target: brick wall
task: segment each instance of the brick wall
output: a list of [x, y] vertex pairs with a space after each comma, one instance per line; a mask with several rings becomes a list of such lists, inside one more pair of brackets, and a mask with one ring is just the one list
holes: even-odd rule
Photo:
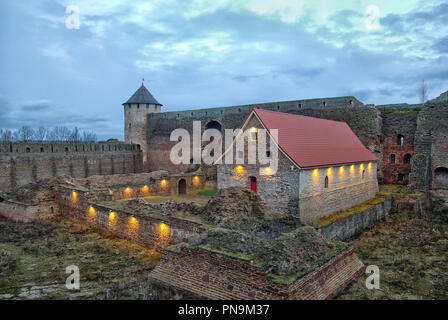
[[199, 248], [181, 248], [178, 252], [168, 249], [164, 251], [164, 255], [156, 267], [150, 274], [150, 280], [183, 291], [187, 291], [193, 295], [208, 299], [215, 299], [219, 300], [226, 299], [250, 300], [259, 299], [329, 299], [333, 297], [364, 271], [364, 267], [351, 248], [332, 259], [319, 268], [313, 271], [289, 285], [281, 285], [268, 281], [268, 274], [253, 266], [250, 262], [206, 250]]

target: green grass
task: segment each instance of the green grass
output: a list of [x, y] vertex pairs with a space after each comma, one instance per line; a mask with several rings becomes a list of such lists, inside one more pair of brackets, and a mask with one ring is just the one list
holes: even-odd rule
[[378, 192], [374, 198], [367, 201], [359, 205], [344, 211], [335, 213], [325, 217], [323, 217], [313, 222], [312, 225], [317, 228], [321, 228], [326, 226], [339, 220], [347, 217], [364, 211], [371, 208], [385, 200], [388, 194], [385, 192]]
[[[149, 196], [142, 198], [145, 199], [148, 203], [158, 204], [171, 200], [177, 202], [184, 202], [188, 203], [195, 202], [201, 205], [205, 205], [207, 203], [208, 199], [202, 197], [185, 195], [187, 196]], [[129, 199], [126, 199], [122, 200], [117, 200], [117, 202], [125, 202], [131, 200]]]
[[194, 193], [199, 196], [205, 196], [210, 197], [214, 196], [217, 192], [217, 190], [211, 189], [198, 189], [200, 190], [195, 190]]

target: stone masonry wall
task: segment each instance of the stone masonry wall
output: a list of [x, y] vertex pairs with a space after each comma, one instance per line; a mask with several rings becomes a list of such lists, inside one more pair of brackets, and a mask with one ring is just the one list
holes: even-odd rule
[[381, 120], [378, 110], [374, 107], [364, 105], [353, 97], [341, 97], [337, 98], [329, 98], [268, 103], [229, 107], [160, 113], [148, 115], [147, 140], [149, 153], [147, 170], [167, 170], [171, 172], [181, 172], [187, 169], [189, 165], [173, 165], [169, 160], [170, 149], [178, 142], [170, 142], [169, 138], [172, 131], [177, 128], [183, 128], [192, 133], [193, 121], [201, 121], [202, 131], [210, 121], [218, 121], [223, 129], [239, 129], [253, 108], [284, 112], [347, 122], [351, 128], [364, 144], [368, 148], [380, 158], [381, 150], [380, 142], [381, 130]]
[[382, 175], [382, 183], [387, 184], [398, 184], [407, 185], [409, 181], [409, 174], [411, 171], [411, 162], [414, 155], [414, 137], [417, 125], [417, 118], [420, 107], [395, 108], [391, 107], [381, 108], [381, 116], [383, 120], [382, 151], [382, 165], [381, 169]]
[[341, 254], [332, 259], [316, 270], [288, 285], [279, 285], [268, 281], [268, 274], [258, 269], [249, 262], [198, 248], [192, 249], [182, 248], [178, 253], [171, 250], [164, 250], [164, 255], [156, 267], [150, 274], [150, 280], [203, 298], [216, 300], [233, 299], [237, 300], [298, 299], [331, 299], [347, 285], [363, 272], [364, 266], [354, 253], [353, 248], [349, 248]]
[[[115, 210], [96, 204], [90, 202], [87, 197], [85, 191], [61, 187], [58, 193], [57, 201], [62, 215], [71, 220], [104, 232], [109, 232], [117, 236], [134, 242], [150, 249], [159, 250], [182, 241], [203, 231], [203, 227], [197, 223], [172, 217], [159, 217], [153, 216], [149, 213], [145, 215], [121, 210]], [[73, 192], [76, 192], [76, 197], [73, 197]]]
[[[218, 189], [221, 189], [236, 186], [244, 187], [250, 190], [250, 177], [255, 177], [257, 181], [257, 194], [266, 202], [272, 213], [281, 215], [286, 214], [298, 215], [299, 170], [279, 149], [278, 154], [278, 168], [276, 173], [265, 175], [260, 175], [260, 168], [264, 168], [268, 165], [248, 164], [248, 147], [246, 142], [244, 153], [244, 165], [233, 164], [231, 165], [222, 164], [217, 166], [217, 183]], [[263, 127], [255, 117], [248, 123], [248, 128], [254, 127], [260, 129]], [[236, 163], [236, 149], [234, 146], [234, 163]], [[269, 139], [267, 136], [267, 151], [270, 147]]]
[[370, 226], [379, 221], [387, 220], [392, 207], [392, 197], [388, 196], [385, 201], [378, 204], [366, 210], [346, 217], [332, 223], [319, 229], [321, 233], [326, 239], [342, 241], [352, 238]]
[[[300, 179], [299, 206], [300, 218], [306, 223], [310, 223], [316, 220], [336, 212], [343, 211], [373, 198], [378, 191], [378, 183], [376, 175], [377, 171], [377, 165], [375, 161], [370, 163], [366, 163], [315, 169], [303, 170], [300, 171]], [[328, 176], [328, 188], [325, 188], [324, 178]]]
[[67, 175], [76, 178], [82, 178], [94, 175], [102, 175], [122, 173], [133, 173], [142, 171], [142, 152], [137, 149], [135, 145], [129, 145], [117, 143], [78, 144], [70, 143], [10, 143], [0, 145], [0, 190], [13, 192], [17, 187], [39, 180], [62, 175]]

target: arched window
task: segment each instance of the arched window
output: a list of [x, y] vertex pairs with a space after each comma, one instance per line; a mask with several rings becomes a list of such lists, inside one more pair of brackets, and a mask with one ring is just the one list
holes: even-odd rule
[[26, 151], [27, 153], [31, 152], [31, 151], [30, 147], [26, 147]]
[[409, 154], [405, 154], [404, 159], [404, 164], [410, 164], [411, 162], [411, 157], [413, 157]]
[[448, 168], [444, 167], [439, 167], [435, 169], [434, 173], [434, 177], [435, 185], [438, 187], [448, 187]]
[[404, 174], [400, 173], [399, 173], [397, 177], [397, 181], [399, 182], [403, 182], [404, 178]]
[[222, 128], [222, 125], [217, 121], [214, 120], [209, 122], [205, 125], [205, 129], [207, 130], [208, 129], [215, 129], [221, 132]]
[[402, 135], [398, 135], [397, 138], [397, 145], [399, 146], [403, 146], [404, 142], [404, 136]]
[[64, 148], [65, 152], [68, 152], [70, 150], [68, 149], [70, 148], [66, 147]]
[[186, 184], [186, 180], [182, 178], [182, 179], [179, 180], [178, 185], [178, 193], [179, 195], [183, 195], [186, 194], [186, 188], [187, 188]]
[[395, 164], [396, 159], [396, 155], [395, 154], [391, 154], [390, 157], [390, 164]]
[[324, 184], [324, 188], [328, 188], [329, 183], [328, 176], [326, 176], [325, 179]]

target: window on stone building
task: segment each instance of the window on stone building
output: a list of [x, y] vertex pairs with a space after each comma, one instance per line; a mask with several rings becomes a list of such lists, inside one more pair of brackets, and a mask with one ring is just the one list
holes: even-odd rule
[[28, 146], [26, 149], [27, 154], [28, 153], [32, 151], [31, 150]]
[[277, 106], [277, 110], [280, 110], [280, 106]]
[[397, 177], [397, 180], [398, 182], [402, 182], [404, 179], [404, 174], [400, 173], [399, 173]]
[[131, 123], [129, 123], [128, 127], [130, 130], [131, 127]]
[[397, 145], [399, 146], [403, 146], [404, 142], [404, 136], [402, 135], [398, 135], [397, 138]]
[[324, 107], [326, 106], [326, 102], [325, 101], [322, 103]]
[[362, 173], [362, 179], [366, 178], [365, 177], [365, 170], [363, 170]]
[[40, 152], [44, 152], [44, 148], [42, 146], [40, 149]]
[[220, 110], [220, 113], [223, 114], [223, 110]]
[[395, 164], [396, 158], [395, 154], [391, 154], [390, 157], [390, 164]]
[[238, 112], [241, 112], [241, 110], [242, 109], [238, 108]]
[[349, 100], [349, 104], [352, 105], [353, 105], [353, 100]]
[[404, 164], [410, 164], [411, 160], [411, 156], [412, 157], [410, 154], [406, 154], [404, 157]]
[[65, 152], [68, 152], [70, 150], [68, 149], [70, 148], [66, 147], [64, 148]]
[[328, 175], [327, 177], [326, 175], [324, 183], [324, 188], [328, 188], [329, 183], [328, 179]]
[[266, 157], [269, 158], [271, 157], [271, 152], [270, 151], [266, 151]]
[[434, 174], [434, 181], [436, 186], [439, 187], [448, 187], [448, 168], [444, 167], [439, 167], [435, 169]]
[[302, 108], [302, 104], [300, 102], [298, 105], [299, 110], [300, 109]]

